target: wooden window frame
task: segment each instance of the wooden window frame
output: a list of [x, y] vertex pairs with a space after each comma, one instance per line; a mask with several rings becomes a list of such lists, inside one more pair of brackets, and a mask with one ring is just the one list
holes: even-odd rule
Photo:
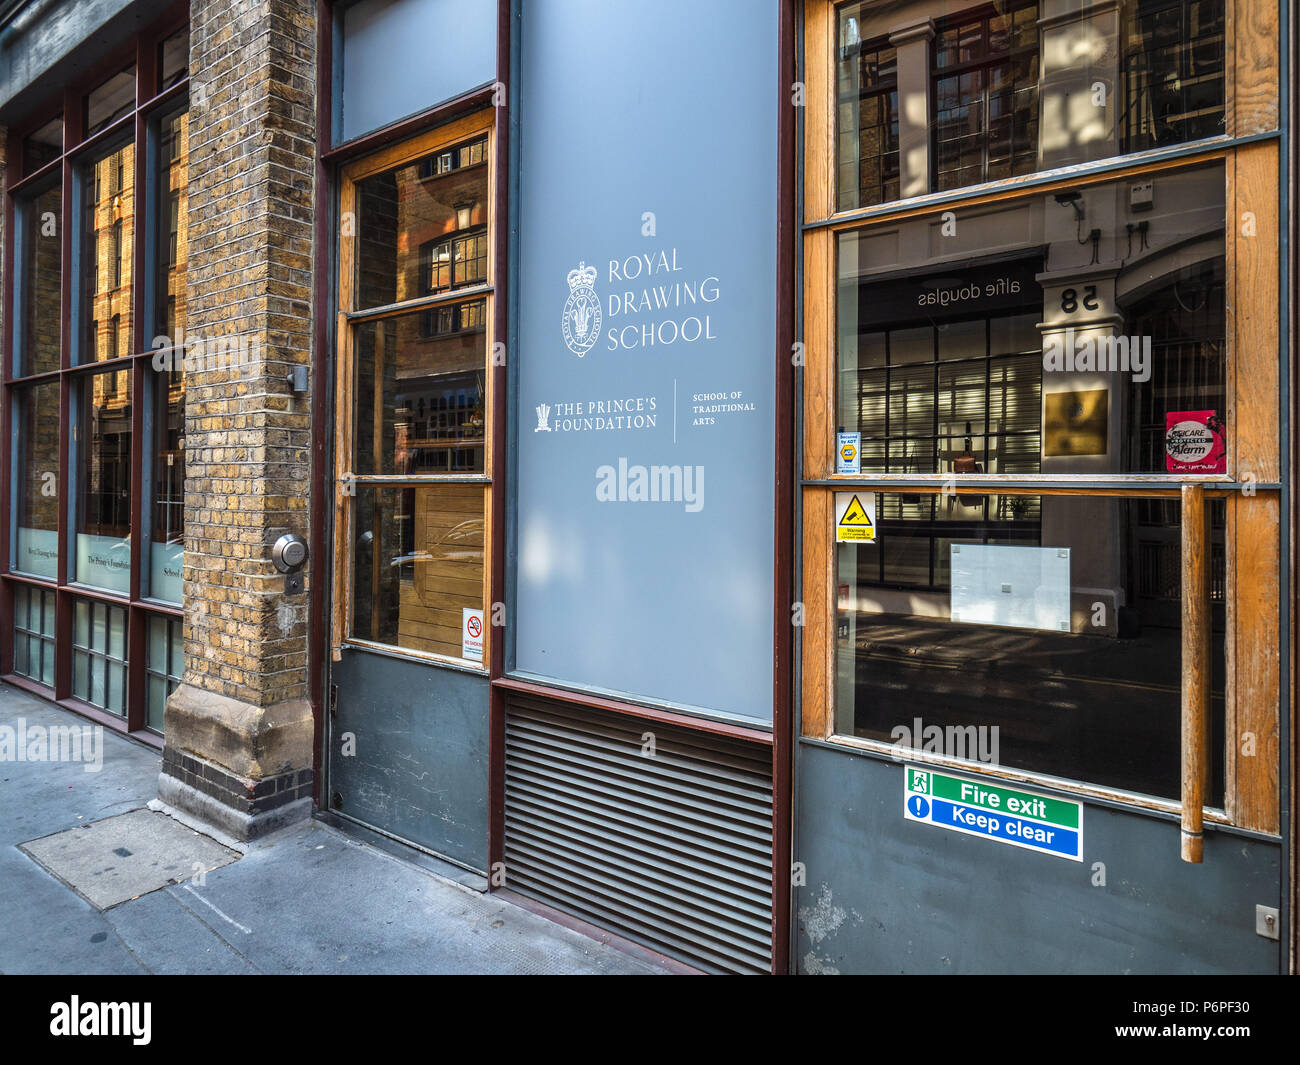
[[[494, 242], [489, 238], [486, 281], [369, 309], [356, 307], [359, 234], [355, 225], [342, 227], [339, 244], [337, 284], [334, 465], [335, 503], [331, 659], [339, 662], [344, 645], [488, 675], [496, 629], [486, 622], [491, 603], [492, 553], [497, 515], [493, 512], [495, 388], [492, 359], [495, 342], [494, 283], [497, 267]], [[482, 574], [482, 600], [485, 618], [481, 662], [351, 637], [353, 594], [350, 560], [355, 527], [355, 490], [360, 487], [411, 487], [423, 484], [471, 484], [480, 486], [483, 494], [484, 538]], [[355, 369], [353, 331], [362, 324], [476, 298], [484, 300], [484, 473], [441, 473], [401, 475], [357, 474], [350, 469], [355, 438], [350, 397]], [[495, 200], [490, 191], [496, 188], [497, 134], [494, 110], [480, 110], [343, 165], [339, 173], [339, 217], [357, 219], [357, 185], [364, 179], [452, 148], [477, 137], [486, 137], [486, 162], [487, 174], [487, 223], [481, 228], [490, 235], [496, 231]], [[424, 255], [418, 255], [422, 287], [428, 280]]]
[[[1005, 180], [990, 186], [932, 194], [867, 210], [836, 211], [835, 96], [835, 10], [832, 0], [804, 0], [804, 73], [806, 89], [802, 279], [804, 344], [801, 469], [803, 639], [800, 737], [884, 757], [896, 753], [890, 744], [834, 734], [835, 649], [834, 492], [852, 489], [943, 493], [945, 475], [835, 475], [836, 239], [847, 230], [866, 232], [920, 216], [977, 208], [1006, 200], [1126, 180], [1217, 160], [1225, 166], [1225, 287], [1227, 350], [1228, 474], [1211, 477], [988, 475], [972, 478], [972, 483], [1005, 494], [1183, 498], [1184, 528], [1190, 507], [1204, 498], [1227, 498], [1225, 754], [1224, 809], [1200, 808], [1204, 820], [1276, 836], [1280, 831], [1280, 654], [1281, 466], [1279, 293], [1280, 165], [1278, 131], [1279, 19], [1275, 1], [1227, 0], [1226, 135], [1211, 142], [1195, 142], [1174, 153], [1140, 153]], [[1042, 774], [951, 759], [937, 760], [962, 770], [1040, 785], [1137, 809], [1186, 816], [1182, 802]], [[1243, 756], [1241, 739], [1253, 736], [1255, 755]]]

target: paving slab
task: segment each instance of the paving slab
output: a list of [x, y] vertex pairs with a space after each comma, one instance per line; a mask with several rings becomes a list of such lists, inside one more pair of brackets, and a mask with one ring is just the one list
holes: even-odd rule
[[21, 844], [19, 848], [101, 911], [218, 868], [239, 859], [238, 853], [160, 813], [147, 809], [140, 809], [84, 824]]

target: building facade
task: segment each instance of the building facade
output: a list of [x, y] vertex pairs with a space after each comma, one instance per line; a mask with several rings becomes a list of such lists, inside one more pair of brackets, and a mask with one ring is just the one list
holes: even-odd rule
[[0, 675], [161, 750], [160, 800], [245, 840], [311, 815], [437, 858], [471, 882], [707, 972], [1285, 972], [1294, 969], [1294, 519], [1291, 25], [1284, 5], [1243, 0], [711, 0], [710, 4], [603, 5], [574, 0], [208, 0], [0, 6], [5, 537], [0, 538]]

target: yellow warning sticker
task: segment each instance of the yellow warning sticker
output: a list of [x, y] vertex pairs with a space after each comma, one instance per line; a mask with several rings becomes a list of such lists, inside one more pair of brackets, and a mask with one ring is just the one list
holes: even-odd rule
[[853, 493], [836, 493], [836, 542], [863, 542], [872, 543], [876, 542], [876, 529], [874, 505], [874, 493], [862, 492]]

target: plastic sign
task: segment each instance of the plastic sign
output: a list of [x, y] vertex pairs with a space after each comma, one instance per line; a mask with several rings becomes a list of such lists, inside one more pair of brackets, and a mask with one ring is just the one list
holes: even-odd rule
[[911, 820], [1074, 861], [1082, 861], [1083, 831], [1083, 811], [1081, 803], [907, 764], [904, 768], [904, 818]]
[[859, 475], [861, 470], [861, 434], [857, 432], [842, 432], [837, 434], [836, 465], [836, 474], [841, 475]]
[[874, 543], [877, 539], [874, 499], [874, 492], [835, 493], [835, 522], [836, 542], [862, 543]]
[[484, 627], [482, 610], [471, 608], [463, 608], [462, 631], [462, 646], [461, 657], [468, 660], [481, 662], [483, 658], [483, 635]]
[[1215, 474], [1226, 473], [1226, 435], [1222, 422], [1214, 410], [1202, 411], [1168, 412], [1166, 416], [1166, 468], [1168, 473]]

